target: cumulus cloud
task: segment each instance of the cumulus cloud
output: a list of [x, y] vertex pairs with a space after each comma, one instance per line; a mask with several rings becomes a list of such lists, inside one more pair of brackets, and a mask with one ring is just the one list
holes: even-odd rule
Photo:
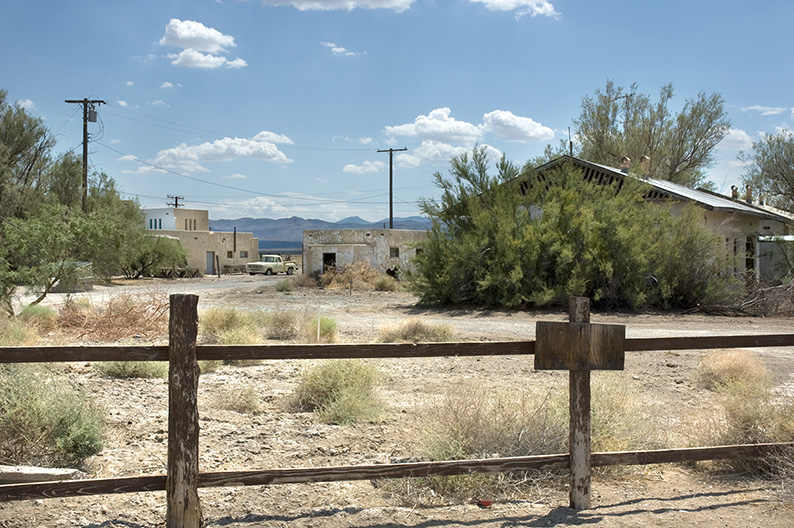
[[233, 37], [222, 33], [216, 29], [207, 27], [199, 22], [188, 20], [171, 19], [166, 27], [164, 36], [160, 39], [159, 44], [165, 46], [183, 48], [178, 54], [170, 54], [166, 55], [174, 65], [191, 68], [214, 69], [221, 67], [234, 68], [241, 68], [248, 65], [242, 58], [229, 59], [222, 55], [228, 53], [228, 48], [237, 47]]
[[334, 55], [343, 56], [347, 56], [366, 55], [366, 52], [357, 52], [351, 51], [343, 47], [337, 45], [331, 42], [321, 42], [321, 45], [330, 49]]
[[366, 160], [363, 164], [359, 165], [349, 164], [345, 165], [342, 169], [344, 173], [358, 174], [362, 174], [377, 173], [385, 168], [385, 164], [379, 161], [371, 162]]
[[128, 81], [124, 84], [126, 84], [126, 86], [134, 86], [134, 82], [132, 81]]
[[468, 145], [475, 144], [482, 134], [481, 128], [473, 124], [454, 119], [449, 108], [444, 107], [433, 110], [427, 116], [421, 115], [416, 118], [413, 123], [385, 127], [386, 134], [397, 136], [418, 137], [445, 143], [462, 143]]
[[558, 17], [560, 14], [555, 9], [552, 3], [546, 0], [468, 0], [473, 3], [481, 3], [488, 9], [492, 11], [515, 11], [518, 18], [528, 15], [533, 16]]
[[426, 164], [433, 164], [435, 165], [448, 163], [452, 158], [461, 155], [470, 151], [469, 147], [454, 146], [446, 143], [434, 140], [424, 140], [418, 148], [410, 150], [406, 153], [398, 154], [395, 158], [399, 166], [407, 167], [416, 167]]
[[528, 117], [515, 116], [512, 112], [501, 110], [496, 110], [483, 115], [483, 130], [491, 133], [502, 140], [518, 142], [531, 141], [546, 141], [550, 140], [555, 136], [554, 132], [551, 128], [544, 126]]
[[756, 105], [746, 107], [742, 108], [742, 111], [749, 112], [758, 112], [763, 116], [778, 115], [782, 114], [790, 110], [794, 113], [794, 110], [787, 107], [771, 107]]
[[733, 150], [748, 150], [752, 148], [753, 141], [750, 135], [745, 131], [738, 129], [729, 129], [729, 130], [726, 136], [720, 143], [720, 147]]
[[149, 161], [149, 165], [138, 169], [138, 173], [152, 172], [164, 169], [187, 173], [208, 171], [204, 164], [212, 162], [221, 162], [230, 161], [240, 158], [253, 158], [276, 163], [292, 163], [291, 159], [278, 149], [277, 143], [288, 144], [293, 143], [288, 137], [270, 132], [264, 131], [251, 138], [225, 138], [211, 142], [206, 142], [199, 145], [188, 145], [183, 143], [178, 146], [160, 151], [153, 159]]
[[262, 4], [268, 6], [292, 6], [297, 9], [302, 11], [311, 10], [338, 10], [342, 9], [351, 11], [357, 8], [372, 9], [390, 9], [399, 12], [409, 9], [415, 0], [261, 0]]
[[172, 82], [166, 81], [161, 84], [160, 88], [163, 89], [173, 88], [174, 86]]
[[116, 104], [121, 107], [124, 108], [128, 107], [128, 103], [126, 101], [122, 100], [117, 100]]
[[35, 104], [31, 99], [27, 98], [26, 99], [22, 99], [17, 101], [16, 104], [20, 107], [25, 109], [26, 110], [32, 110], [36, 108]]

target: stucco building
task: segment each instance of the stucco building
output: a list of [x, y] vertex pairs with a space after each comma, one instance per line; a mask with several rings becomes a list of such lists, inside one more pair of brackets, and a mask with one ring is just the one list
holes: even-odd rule
[[208, 211], [204, 210], [171, 207], [144, 210], [146, 228], [156, 235], [178, 239], [188, 253], [187, 266], [198, 269], [205, 274], [216, 274], [219, 268], [222, 272], [238, 270], [248, 262], [258, 260], [258, 239], [251, 233], [210, 231], [209, 224]]
[[421, 245], [427, 238], [427, 231], [396, 229], [363, 228], [357, 229], [309, 230], [303, 231], [303, 265], [305, 273], [321, 273], [330, 268], [342, 269], [356, 262], [367, 262], [371, 268], [384, 272], [396, 273], [410, 268], [410, 261], [421, 249]]

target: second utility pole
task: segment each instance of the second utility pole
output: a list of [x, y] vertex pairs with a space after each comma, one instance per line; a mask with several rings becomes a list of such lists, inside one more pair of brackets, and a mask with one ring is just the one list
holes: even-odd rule
[[76, 104], [81, 104], [83, 107], [83, 140], [82, 144], [83, 148], [83, 179], [82, 208], [83, 212], [87, 212], [88, 166], [88, 143], [89, 139], [88, 130], [88, 122], [96, 122], [96, 114], [94, 110], [94, 105], [106, 104], [105, 100], [90, 100], [86, 98], [81, 100], [66, 100], [65, 103]]
[[407, 151], [407, 148], [397, 149], [389, 148], [391, 149], [386, 149], [376, 151], [380, 153], [388, 152], [390, 161], [389, 164], [389, 228], [393, 230], [393, 156], [394, 152]]

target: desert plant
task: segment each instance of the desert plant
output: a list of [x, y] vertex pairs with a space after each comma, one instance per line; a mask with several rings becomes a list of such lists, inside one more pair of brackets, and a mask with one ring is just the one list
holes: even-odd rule
[[314, 411], [320, 420], [328, 423], [347, 424], [361, 420], [373, 420], [377, 418], [382, 407], [375, 393], [375, 388], [379, 375], [378, 369], [368, 362], [357, 360], [332, 360], [313, 367], [303, 372], [297, 387], [290, 398], [293, 408], [304, 411]]
[[760, 387], [766, 385], [770, 380], [770, 373], [759, 357], [745, 350], [719, 350], [710, 353], [703, 357], [698, 366], [697, 373], [697, 381], [700, 386], [709, 390], [716, 390], [721, 386], [741, 381], [754, 383]]
[[329, 343], [335, 341], [337, 330], [337, 323], [335, 319], [327, 316], [316, 316], [310, 320], [305, 329], [306, 338], [306, 342]]
[[299, 287], [314, 288], [318, 287], [319, 283], [319, 274], [313, 273], [301, 273], [294, 278], [294, 284]]
[[30, 346], [35, 344], [38, 340], [39, 336], [36, 328], [25, 324], [14, 317], [8, 317], [2, 316], [0, 319], [0, 346]]
[[261, 401], [257, 390], [253, 387], [248, 386], [225, 391], [216, 398], [216, 403], [219, 408], [236, 412], [242, 414], [257, 414], [261, 409]]
[[0, 460], [7, 464], [59, 465], [63, 466], [78, 465], [87, 458], [101, 451], [104, 440], [103, 436], [104, 426], [100, 411], [86, 396], [49, 370], [40, 367], [27, 365], [7, 365], [0, 368]]
[[331, 290], [348, 289], [364, 291], [373, 291], [375, 283], [382, 275], [365, 261], [356, 261], [348, 266], [326, 271], [319, 277], [319, 283], [323, 288]]
[[76, 333], [78, 338], [89, 337], [96, 340], [116, 340], [135, 335], [142, 336], [153, 336], [167, 333], [169, 313], [169, 302], [164, 291], [147, 291], [139, 293], [124, 293], [113, 295], [104, 305], [95, 305], [86, 299], [68, 299], [60, 309], [59, 324], [63, 330]]
[[263, 335], [267, 317], [264, 312], [240, 310], [233, 308], [210, 308], [201, 314], [199, 320], [199, 332], [209, 343], [226, 344], [257, 344], [263, 342]]
[[276, 283], [275, 288], [276, 292], [286, 293], [290, 293], [294, 291], [294, 286], [291, 280], [284, 279]]
[[380, 291], [395, 292], [399, 290], [399, 282], [394, 278], [390, 276], [386, 275], [382, 275], [377, 278], [374, 283], [373, 287], [375, 291]]
[[269, 339], [278, 340], [290, 340], [299, 336], [301, 331], [302, 323], [300, 313], [289, 310], [276, 310], [267, 314], [267, 323], [266, 334]]
[[38, 304], [31, 304], [22, 309], [17, 316], [18, 320], [26, 325], [35, 327], [38, 331], [45, 332], [52, 330], [57, 326], [58, 315], [52, 308]]
[[108, 377], [121, 379], [138, 378], [164, 378], [168, 375], [169, 366], [167, 362], [133, 361], [114, 361], [112, 362], [101, 362], [96, 364], [95, 367], [101, 374]]
[[453, 340], [454, 332], [450, 326], [441, 324], [431, 324], [418, 319], [413, 318], [402, 322], [396, 326], [382, 328], [379, 333], [379, 342], [394, 343], [398, 342], [405, 343], [432, 342], [447, 342]]

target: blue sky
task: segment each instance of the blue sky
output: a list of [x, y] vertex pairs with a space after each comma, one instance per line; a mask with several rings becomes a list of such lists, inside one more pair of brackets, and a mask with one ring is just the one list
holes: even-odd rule
[[447, 170], [450, 158], [480, 144], [519, 164], [541, 153], [547, 144], [557, 146], [580, 111], [581, 98], [603, 88], [608, 79], [627, 89], [634, 82], [655, 101], [661, 86], [671, 82], [675, 87], [674, 112], [701, 92], [722, 94], [732, 127], [708, 175], [724, 193], [745, 172], [736, 155], [764, 135], [791, 128], [794, 117], [794, 2], [783, 0], [755, 2], [728, 0], [611, 1], [529, 0], [188, 0], [86, 1], [5, 0], [0, 19], [0, 89], [43, 121], [57, 137], [56, 153], [81, 152], [82, 128], [80, 106], [63, 102], [67, 99], [103, 99], [98, 123], [89, 124], [91, 166], [112, 176], [126, 196], [138, 198], [143, 207], [165, 207], [169, 194], [183, 196], [187, 207], [209, 209], [211, 218], [298, 216], [334, 220], [355, 215], [374, 221], [388, 218], [389, 155], [377, 150], [407, 147], [394, 155], [394, 216], [417, 215], [417, 198], [437, 196], [432, 173]]

